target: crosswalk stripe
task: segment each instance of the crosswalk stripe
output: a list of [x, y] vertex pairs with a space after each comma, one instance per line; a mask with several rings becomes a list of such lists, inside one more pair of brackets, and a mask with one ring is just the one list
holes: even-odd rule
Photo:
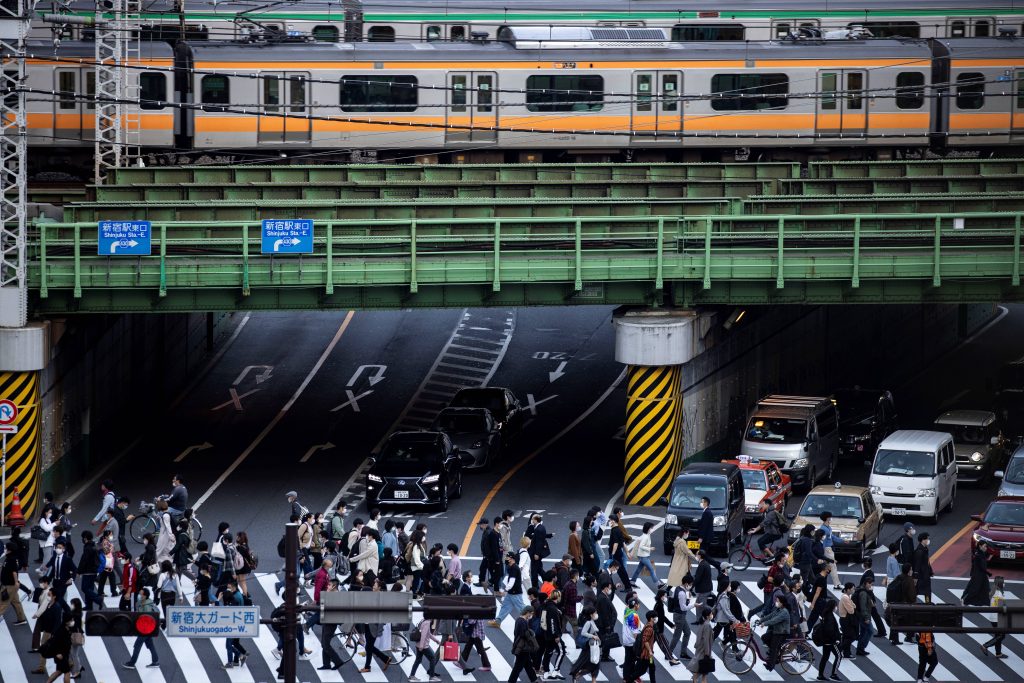
[[[104, 681], [117, 679], [120, 662], [115, 666], [103, 638], [86, 636], [82, 647], [81, 654], [88, 662], [87, 667], [98, 681]], [[72, 599], [81, 597], [76, 587], [73, 583], [67, 589], [65, 599], [69, 604]], [[141, 670], [145, 665], [141, 663], [142, 655], [140, 655], [140, 661], [138, 665]], [[129, 657], [130, 651], [125, 656], [125, 662]], [[117, 639], [109, 639], [113, 642]]]
[[6, 683], [28, 683], [26, 673], [19, 658], [14, 655], [17, 651], [13, 638], [9, 630], [6, 620], [0, 619], [0, 653], [10, 653], [6, 655], [0, 655], [0, 679]]

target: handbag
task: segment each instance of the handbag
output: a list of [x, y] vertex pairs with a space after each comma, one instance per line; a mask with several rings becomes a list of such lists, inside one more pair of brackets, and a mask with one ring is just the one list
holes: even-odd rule
[[589, 660], [591, 664], [598, 665], [600, 662], [600, 654], [601, 652], [600, 645], [596, 642], [591, 641], [589, 648]]
[[712, 657], [702, 657], [698, 663], [698, 674], [708, 674], [714, 672], [716, 663]]
[[224, 546], [221, 540], [217, 540], [212, 544], [211, 551], [211, 556], [213, 559], [224, 560], [226, 556]]
[[71, 641], [72, 645], [76, 646], [80, 646], [84, 645], [84, 639], [85, 641], [84, 633], [78, 632], [72, 632], [71, 635]]
[[41, 526], [37, 524], [30, 528], [30, 537], [35, 540], [41, 541], [45, 541], [51, 535], [45, 531]]
[[457, 643], [453, 641], [446, 641], [443, 646], [442, 657], [442, 661], [458, 661], [459, 657], [459, 648]]
[[601, 635], [601, 647], [607, 649], [614, 649], [622, 646], [621, 638], [617, 632], [609, 632]]
[[10, 601], [10, 596], [8, 591], [5, 586], [4, 588], [0, 589], [0, 601], [5, 602]]

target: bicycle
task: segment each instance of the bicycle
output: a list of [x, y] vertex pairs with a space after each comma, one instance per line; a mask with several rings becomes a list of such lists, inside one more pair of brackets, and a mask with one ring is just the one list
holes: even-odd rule
[[728, 555], [728, 560], [734, 569], [741, 571], [747, 569], [750, 565], [752, 560], [756, 559], [761, 562], [766, 566], [770, 565], [774, 559], [773, 555], [764, 556], [754, 551], [751, 547], [753, 536], [745, 532], [741, 547], [735, 549]]
[[[142, 543], [146, 533], [158, 534], [161, 526], [160, 517], [155, 511], [155, 503], [142, 502], [139, 507], [139, 514], [134, 517], [129, 525], [130, 538], [137, 543]], [[193, 513], [191, 520], [194, 538], [197, 543], [202, 536], [202, 525]]]
[[[354, 625], [338, 636], [342, 646], [338, 654], [343, 663], [347, 663], [357, 656], [365, 657], [364, 634]], [[411, 654], [411, 648], [407, 637], [399, 632], [392, 630], [390, 648], [382, 651], [389, 656], [393, 663], [398, 664], [405, 661]]]
[[[787, 674], [801, 676], [809, 670], [815, 661], [815, 655], [814, 651], [804, 637], [789, 637], [782, 645], [779, 655], [779, 662]], [[767, 662], [767, 658], [762, 651], [761, 639], [751, 631], [751, 635], [738, 643], [739, 651], [735, 653], [727, 649], [723, 654], [722, 658], [725, 666], [731, 673], [740, 675], [751, 671], [758, 660]]]

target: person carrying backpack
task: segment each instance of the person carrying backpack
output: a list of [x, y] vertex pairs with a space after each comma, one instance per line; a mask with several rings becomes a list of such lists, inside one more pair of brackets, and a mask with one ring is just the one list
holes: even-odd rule
[[862, 585], [855, 591], [854, 598], [858, 628], [858, 644], [856, 652], [856, 656], [865, 656], [869, 654], [866, 648], [874, 631], [872, 623], [872, 612], [874, 607], [873, 586], [873, 581], [869, 576]]
[[[820, 618], [812, 633], [812, 642], [821, 648], [822, 656], [819, 663], [817, 681], [831, 680], [836, 681], [841, 680], [838, 670], [842, 660], [842, 651], [839, 645], [840, 637], [840, 632], [836, 616], [836, 601], [830, 597], [825, 600]], [[831, 657], [833, 660], [830, 677], [826, 680], [825, 669]]]
[[538, 652], [540, 647], [534, 633], [530, 628], [529, 621], [534, 615], [534, 608], [528, 605], [522, 608], [520, 616], [516, 619], [514, 629], [512, 652], [515, 659], [508, 681], [513, 682], [518, 681], [520, 674], [525, 670], [530, 683], [537, 683], [538, 677], [533, 664], [534, 655]]

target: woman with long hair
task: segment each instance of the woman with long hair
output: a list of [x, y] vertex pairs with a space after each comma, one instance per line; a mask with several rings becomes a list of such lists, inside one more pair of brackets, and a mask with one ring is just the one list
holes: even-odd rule
[[70, 628], [71, 648], [70, 652], [71, 678], [76, 679], [80, 677], [85, 668], [81, 662], [81, 651], [83, 647], [85, 638], [83, 624], [83, 603], [79, 598], [75, 598], [70, 601], [71, 609], [70, 615], [73, 622]]
[[254, 563], [252, 552], [249, 545], [249, 540], [246, 531], [239, 531], [235, 541], [235, 551], [242, 557], [243, 563], [241, 568], [236, 571], [236, 578], [238, 587], [244, 596], [250, 596], [247, 587], [247, 576], [252, 572]]
[[161, 564], [158, 582], [158, 592], [161, 609], [165, 611], [168, 607], [176, 604], [178, 596], [180, 592], [180, 586], [177, 573], [174, 566], [170, 560], [164, 560]]

